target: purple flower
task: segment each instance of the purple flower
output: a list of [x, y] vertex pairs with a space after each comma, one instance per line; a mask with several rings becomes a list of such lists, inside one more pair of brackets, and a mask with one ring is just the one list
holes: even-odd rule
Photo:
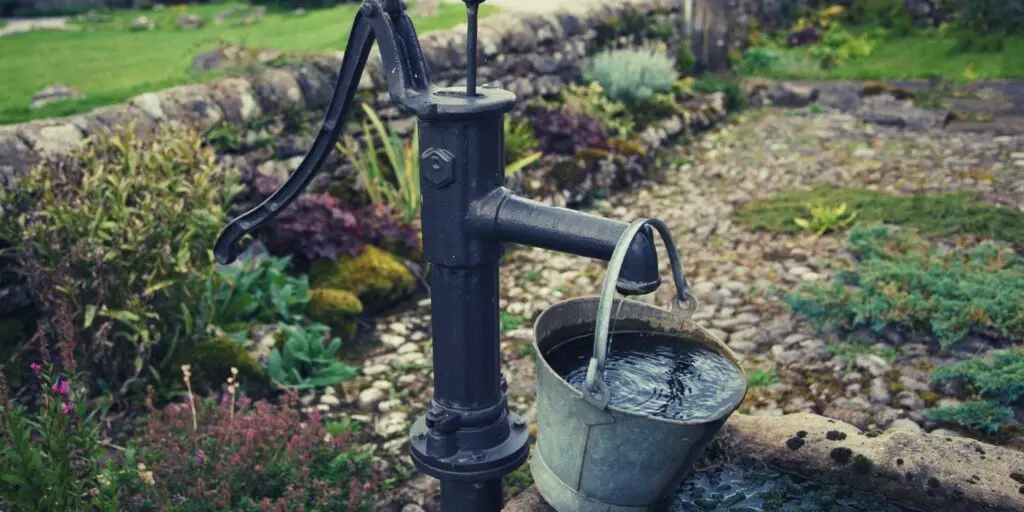
[[69, 402], [63, 403], [62, 412], [67, 415], [72, 413], [72, 404]]
[[34, 362], [30, 364], [30, 368], [34, 373], [38, 374], [41, 370], [41, 365], [38, 363]]
[[51, 390], [53, 393], [57, 393], [63, 396], [67, 397], [70, 391], [69, 382], [63, 379], [56, 383], [51, 386]]
[[206, 459], [204, 451], [202, 449], [198, 449], [195, 458], [197, 466], [204, 467]]

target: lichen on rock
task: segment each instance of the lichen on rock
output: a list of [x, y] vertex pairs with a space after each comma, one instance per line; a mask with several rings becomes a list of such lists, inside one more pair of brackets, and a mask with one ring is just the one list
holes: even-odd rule
[[353, 256], [341, 255], [336, 261], [320, 260], [313, 263], [310, 274], [313, 287], [347, 291], [356, 296], [363, 304], [364, 312], [371, 313], [391, 305], [410, 295], [414, 291], [415, 281], [407, 267], [395, 256], [380, 248], [367, 245], [359, 255]]

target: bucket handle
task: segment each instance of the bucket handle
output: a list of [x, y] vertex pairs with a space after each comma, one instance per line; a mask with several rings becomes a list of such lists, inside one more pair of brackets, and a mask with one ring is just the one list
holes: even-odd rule
[[608, 351], [611, 313], [617, 281], [628, 250], [637, 234], [647, 225], [653, 226], [658, 232], [665, 246], [671, 265], [673, 277], [677, 293], [673, 306], [681, 308], [682, 313], [688, 317], [697, 309], [696, 301], [689, 291], [689, 286], [683, 273], [681, 260], [667, 224], [656, 218], [634, 220], [621, 235], [609, 261], [607, 270], [602, 286], [597, 314], [593, 356], [590, 360], [582, 392], [584, 400], [601, 409], [606, 408], [610, 400], [610, 394], [604, 378], [605, 363]]

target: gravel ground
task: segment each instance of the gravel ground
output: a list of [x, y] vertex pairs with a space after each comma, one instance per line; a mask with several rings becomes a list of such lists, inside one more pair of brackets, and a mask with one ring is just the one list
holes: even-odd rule
[[[932, 387], [926, 368], [990, 350], [991, 346], [980, 340], [965, 340], [952, 353], [939, 357], [934, 344], [894, 332], [875, 337], [879, 346], [896, 352], [895, 359], [864, 353], [841, 358], [828, 349], [831, 338], [790, 314], [783, 303], [758, 291], [773, 286], [785, 292], [806, 281], [828, 279], [828, 262], [844, 257], [841, 237], [790, 236], [754, 233], [731, 221], [732, 210], [753, 198], [784, 190], [831, 183], [910, 193], [923, 190], [977, 190], [1004, 204], [1024, 209], [1024, 136], [995, 137], [979, 134], [903, 131], [864, 124], [839, 111], [769, 110], [751, 112], [734, 124], [704, 135], [682, 152], [665, 182], [641, 185], [595, 206], [595, 213], [626, 221], [642, 216], [656, 216], [669, 223], [682, 256], [685, 272], [701, 304], [694, 319], [712, 329], [745, 359], [746, 367], [777, 370], [779, 383], [750, 391], [743, 409], [753, 414], [818, 413], [867, 429], [902, 428], [933, 431], [938, 426], [924, 420], [922, 410], [929, 405], [954, 405], [953, 389]], [[364, 362], [363, 377], [328, 395], [322, 408], [339, 409], [370, 426], [384, 452], [408, 463], [405, 444], [410, 422], [421, 414], [430, 397], [428, 298], [414, 308], [378, 321], [379, 349]], [[603, 264], [586, 259], [527, 248], [511, 251], [502, 269], [502, 309], [524, 321], [503, 335], [504, 370], [509, 382], [510, 404], [533, 423], [534, 369], [530, 351], [532, 319], [552, 303], [568, 297], [597, 294], [603, 274]], [[655, 300], [665, 305], [673, 290], [663, 285]], [[667, 257], [662, 257], [663, 275], [669, 276]]]

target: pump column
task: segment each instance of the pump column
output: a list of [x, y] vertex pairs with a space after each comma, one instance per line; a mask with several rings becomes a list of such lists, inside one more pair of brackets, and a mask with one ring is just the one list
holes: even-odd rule
[[500, 242], [475, 236], [466, 224], [471, 205], [504, 184], [503, 120], [517, 100], [511, 91], [481, 87], [471, 98], [465, 88], [436, 90], [430, 97], [430, 110], [418, 112], [421, 156], [422, 222], [424, 258], [430, 263], [431, 311], [433, 338], [434, 391], [428, 414], [413, 425], [411, 442], [412, 458], [421, 471], [440, 479], [444, 512], [496, 512], [502, 508], [502, 477], [522, 465], [528, 455], [529, 435], [523, 419], [509, 411], [500, 372], [498, 264], [504, 247]]

